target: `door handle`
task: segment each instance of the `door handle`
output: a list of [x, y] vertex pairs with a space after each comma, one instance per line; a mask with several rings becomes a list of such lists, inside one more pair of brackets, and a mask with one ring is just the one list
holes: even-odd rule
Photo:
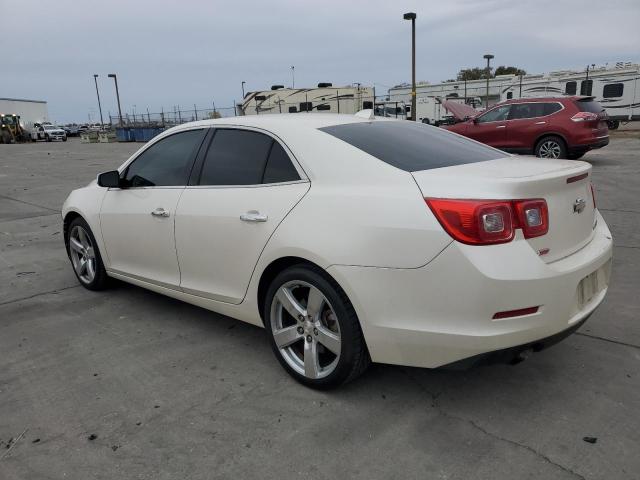
[[255, 210], [251, 210], [239, 216], [242, 221], [253, 222], [266, 222], [268, 218], [268, 216], [260, 213], [259, 211]]
[[501, 126], [497, 126], [496, 129], [500, 129], [505, 128], [507, 127], [504, 125], [499, 125]]
[[153, 216], [160, 217], [169, 217], [170, 215], [170, 213], [162, 208], [163, 207], [160, 207], [151, 212], [152, 217]]

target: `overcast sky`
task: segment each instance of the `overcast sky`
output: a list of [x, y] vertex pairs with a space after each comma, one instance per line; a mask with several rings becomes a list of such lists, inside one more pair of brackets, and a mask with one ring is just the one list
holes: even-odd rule
[[370, 0], [366, 1], [238, 0], [232, 1], [94, 0], [0, 0], [0, 30], [4, 39], [0, 62], [0, 97], [47, 100], [50, 117], [57, 122], [86, 121], [88, 112], [97, 118], [97, 104], [92, 74], [98, 73], [104, 114], [118, 112], [113, 84], [105, 75], [115, 72], [118, 76], [123, 111], [158, 111], [175, 106], [208, 108], [214, 100], [217, 107], [228, 107], [241, 98], [241, 81], [246, 81], [247, 91], [267, 89], [273, 84], [291, 85], [291, 65], [295, 66], [295, 82], [298, 87], [314, 86], [321, 81], [342, 85], [358, 82], [376, 87], [377, 94], [396, 84], [410, 80], [410, 23], [402, 19], [403, 12], [417, 12], [417, 79], [435, 82], [454, 77], [460, 68], [483, 65], [483, 53], [494, 53], [496, 65], [514, 65], [533, 73], [620, 61], [640, 62], [640, 0], [472, 0], [408, 1]]

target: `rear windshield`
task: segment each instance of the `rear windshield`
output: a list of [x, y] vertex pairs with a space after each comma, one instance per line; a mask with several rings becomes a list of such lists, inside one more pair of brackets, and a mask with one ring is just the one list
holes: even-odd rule
[[585, 100], [579, 100], [576, 102], [579, 110], [583, 112], [599, 113], [603, 112], [604, 108], [597, 102], [590, 99]]
[[505, 157], [505, 152], [489, 147], [439, 128], [409, 121], [374, 121], [339, 125], [319, 128], [323, 131], [395, 167], [410, 172], [485, 161]]

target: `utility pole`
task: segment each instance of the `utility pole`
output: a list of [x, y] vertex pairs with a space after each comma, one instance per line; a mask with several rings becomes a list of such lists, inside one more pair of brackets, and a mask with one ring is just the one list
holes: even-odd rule
[[97, 82], [97, 78], [98, 76], [99, 75], [95, 74], [93, 75], [95, 84], [97, 97], [99, 109], [101, 124], [101, 129], [104, 130], [104, 125], [101, 107], [101, 105], [98, 87]]
[[242, 90], [242, 96], [244, 102], [245, 95], [245, 91], [244, 87], [246, 82], [244, 81], [241, 82]]
[[490, 60], [494, 58], [494, 55], [490, 54], [485, 54], [483, 58], [487, 59], [486, 78], [486, 91], [485, 106], [485, 110], [489, 109], [488, 108], [489, 100], [489, 91], [490, 69]]
[[416, 76], [415, 53], [416, 48], [415, 41], [415, 21], [417, 16], [416, 13], [410, 12], [403, 15], [403, 19], [407, 20], [411, 20], [412, 24], [412, 73], [411, 110], [411, 120], [417, 121], [416, 108], [417, 101], [416, 96]]
[[295, 88], [295, 66], [291, 66], [290, 68], [292, 73], [292, 88]]
[[119, 123], [122, 128], [123, 122], [121, 108], [119, 93], [118, 86], [117, 78], [116, 74], [108, 74], [108, 78], [109, 77], [114, 79], [117, 98], [118, 107], [119, 115]]

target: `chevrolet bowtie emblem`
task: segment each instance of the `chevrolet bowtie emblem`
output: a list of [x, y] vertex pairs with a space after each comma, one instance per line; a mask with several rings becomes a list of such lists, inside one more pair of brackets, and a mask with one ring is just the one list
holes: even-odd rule
[[577, 198], [579, 199], [576, 199], [573, 205], [573, 209], [574, 213], [580, 213], [585, 209], [586, 205], [586, 201], [582, 198]]

